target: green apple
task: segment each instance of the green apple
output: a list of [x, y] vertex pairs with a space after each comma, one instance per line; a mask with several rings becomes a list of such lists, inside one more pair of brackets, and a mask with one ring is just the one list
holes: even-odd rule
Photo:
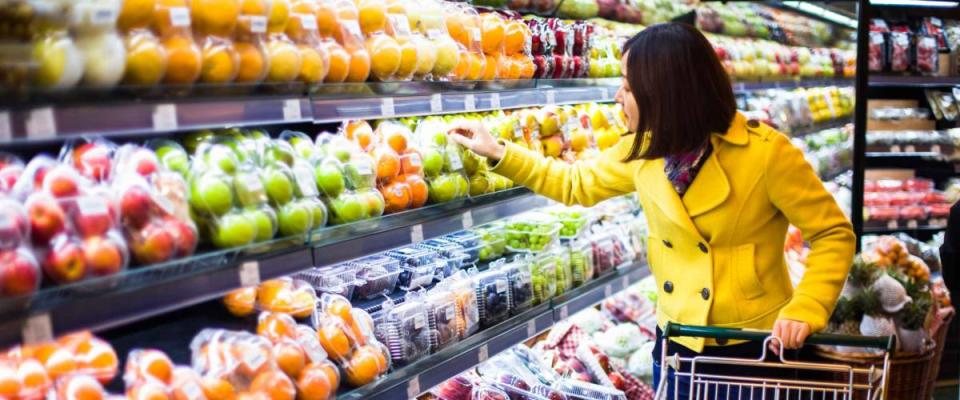
[[234, 189], [241, 207], [255, 207], [264, 204], [268, 201], [267, 194], [260, 176], [258, 172], [254, 170], [250, 170], [237, 173], [234, 178]]
[[269, 167], [264, 173], [264, 184], [268, 198], [273, 205], [281, 205], [289, 203], [293, 199], [294, 193], [294, 187], [293, 178], [289, 172], [285, 167], [278, 166]]
[[426, 176], [431, 177], [437, 176], [441, 172], [444, 165], [444, 157], [437, 149], [429, 148], [422, 152], [423, 160], [423, 169]]
[[311, 209], [305, 204], [294, 202], [283, 206], [278, 210], [279, 230], [281, 236], [289, 236], [307, 233], [310, 231], [313, 221]]
[[364, 154], [355, 154], [351, 160], [345, 164], [344, 172], [346, 177], [354, 189], [370, 189], [374, 187], [376, 183], [376, 175], [374, 170], [372, 158]]
[[360, 220], [366, 217], [367, 213], [367, 205], [364, 198], [355, 194], [344, 194], [331, 201], [331, 213], [336, 216], [337, 223], [348, 223]]
[[338, 163], [332, 160], [324, 162], [317, 166], [314, 171], [317, 186], [327, 197], [334, 198], [339, 196], [343, 191], [345, 187], [345, 180], [344, 175]]
[[191, 154], [196, 154], [196, 150], [199, 148], [201, 143], [204, 143], [211, 139], [215, 134], [210, 130], [204, 130], [202, 131], [194, 132], [189, 134], [184, 137], [181, 141], [186, 151]]
[[233, 207], [233, 194], [230, 183], [231, 178], [227, 176], [209, 172], [203, 174], [197, 175], [192, 178], [190, 184], [190, 190], [189, 203], [196, 210], [202, 214], [218, 215], [222, 215], [228, 211]]
[[370, 218], [382, 216], [385, 208], [385, 202], [380, 192], [376, 190], [369, 190], [361, 193], [367, 204], [367, 212], [366, 217]]
[[207, 167], [216, 168], [228, 174], [234, 174], [236, 171], [240, 162], [235, 153], [230, 147], [222, 144], [215, 144], [206, 148], [204, 153], [204, 157]]
[[448, 143], [447, 133], [441, 130], [436, 130], [432, 135], [432, 137], [434, 144], [440, 147], [445, 147]]
[[468, 175], [472, 176], [483, 170], [485, 162], [481, 157], [475, 153], [471, 151], [466, 150], [462, 152], [463, 156], [463, 166], [464, 170]]
[[287, 130], [281, 133], [280, 137], [290, 143], [296, 153], [302, 158], [308, 160], [312, 160], [316, 152], [316, 149], [312, 140], [307, 135], [302, 132]]
[[237, 212], [224, 215], [216, 221], [212, 238], [214, 245], [219, 248], [230, 248], [242, 246], [253, 242], [257, 237], [257, 226], [252, 217], [245, 212]]
[[472, 196], [476, 196], [487, 193], [492, 192], [493, 184], [488, 178], [485, 174], [481, 173], [473, 176], [470, 178], [469, 193]]
[[244, 213], [254, 222], [256, 229], [256, 242], [264, 241], [272, 239], [277, 232], [278, 218], [274, 210], [268, 207], [261, 207], [261, 208], [246, 210]]
[[443, 203], [455, 199], [458, 195], [459, 190], [457, 178], [452, 174], [446, 174], [438, 177], [429, 182], [429, 199], [431, 203]]
[[156, 155], [163, 165], [170, 170], [177, 172], [184, 176], [188, 174], [190, 166], [189, 158], [185, 150], [177, 144], [171, 141], [166, 141], [155, 149]]
[[303, 198], [298, 201], [301, 202], [310, 208], [313, 219], [311, 226], [311, 229], [318, 229], [324, 227], [327, 222], [327, 210], [323, 202], [316, 198]]
[[457, 173], [452, 175], [456, 185], [456, 197], [459, 198], [467, 196], [469, 192], [470, 184], [465, 176], [462, 174]]

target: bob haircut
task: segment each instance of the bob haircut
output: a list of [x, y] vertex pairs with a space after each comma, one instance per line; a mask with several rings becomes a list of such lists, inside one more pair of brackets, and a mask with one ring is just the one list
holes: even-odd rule
[[[736, 105], [731, 82], [711, 44], [701, 33], [690, 25], [679, 23], [663, 23], [648, 27], [627, 41], [622, 52], [627, 56], [625, 78], [636, 101], [639, 116], [636, 136], [625, 161], [644, 159], [650, 160], [693, 151], [703, 145], [713, 133], [723, 133], [727, 131], [736, 113]], [[647, 148], [643, 152], [645, 131], [651, 133]]]

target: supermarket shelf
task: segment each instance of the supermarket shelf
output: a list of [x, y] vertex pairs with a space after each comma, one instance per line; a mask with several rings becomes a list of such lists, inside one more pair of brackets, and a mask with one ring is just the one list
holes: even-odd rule
[[911, 234], [911, 236], [917, 237], [917, 234], [924, 234], [931, 235], [945, 230], [946, 226], [921, 226], [915, 227], [902, 226], [895, 228], [879, 228], [864, 227], [864, 234], [888, 234], [899, 233], [901, 232]]
[[560, 297], [554, 299], [548, 304], [542, 304], [475, 335], [450, 347], [391, 373], [381, 380], [338, 395], [338, 399], [385, 399], [412, 398], [421, 393], [509, 348], [530, 338], [547, 329], [567, 316], [598, 303], [611, 294], [618, 292], [649, 275], [649, 269], [645, 266], [633, 264], [601, 277]]
[[813, 87], [834, 86], [853, 86], [855, 80], [851, 79], [810, 79], [808, 80], [790, 80], [768, 81], [746, 82], [733, 82], [734, 90], [738, 92], [746, 92], [769, 89], [789, 89]]
[[960, 77], [944, 77], [922, 76], [901, 76], [879, 75], [873, 75], [869, 77], [869, 84], [870, 88], [933, 88], [948, 87], [960, 85]]
[[789, 136], [796, 138], [803, 137], [815, 133], [830, 129], [840, 128], [853, 122], [852, 116], [848, 116], [803, 127], [799, 127], [792, 130]]
[[[242, 248], [203, 253], [186, 259], [130, 270], [117, 276], [89, 280], [69, 285], [42, 289], [32, 297], [0, 301], [0, 347], [24, 341], [24, 331], [27, 325], [48, 319], [50, 334], [57, 335], [80, 329], [102, 330], [130, 323], [220, 297], [228, 291], [250, 282], [250, 270], [257, 272], [256, 279], [269, 279], [285, 275], [316, 265], [340, 262], [411, 243], [416, 237], [428, 238], [460, 230], [472, 224], [483, 224], [547, 204], [547, 199], [533, 195], [528, 189], [516, 188], [505, 191], [426, 207], [372, 220], [325, 228], [315, 232], [309, 238], [299, 237], [279, 239]], [[415, 229], [419, 235], [411, 234]]]
[[941, 172], [944, 174], [951, 174], [960, 173], [960, 164], [940, 153], [926, 152], [913, 152], [909, 153], [905, 152], [896, 153], [892, 152], [866, 152], [866, 168], [893, 168], [920, 169]]

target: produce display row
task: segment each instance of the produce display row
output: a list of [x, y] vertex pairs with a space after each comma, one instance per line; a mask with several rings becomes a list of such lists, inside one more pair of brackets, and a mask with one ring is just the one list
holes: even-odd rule
[[826, 123], [849, 120], [853, 112], [853, 87], [824, 86], [822, 87], [796, 88], [791, 90], [781, 89], [774, 89], [752, 93], [738, 95], [739, 109], [745, 112], [748, 117], [762, 121], [772, 126], [782, 132], [796, 136], [806, 130], [815, 129]]
[[870, 21], [869, 38], [869, 71], [874, 72], [907, 73], [923, 75], [941, 75], [941, 70], [939, 52], [948, 52], [958, 44], [954, 43], [960, 33], [960, 27], [955, 20], [944, 21], [935, 17], [926, 17], [919, 20], [907, 22], [888, 22], [882, 19], [874, 19]]
[[942, 191], [936, 190], [934, 182], [928, 179], [916, 178], [901, 181], [892, 179], [865, 182], [864, 204], [865, 210], [865, 224], [868, 229], [874, 228], [895, 230], [905, 227], [914, 229], [920, 227], [945, 227], [950, 213], [950, 208], [953, 204]]

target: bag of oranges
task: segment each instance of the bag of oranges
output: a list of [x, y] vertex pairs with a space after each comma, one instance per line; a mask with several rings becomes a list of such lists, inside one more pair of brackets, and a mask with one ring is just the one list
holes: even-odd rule
[[319, 310], [314, 321], [320, 343], [330, 358], [340, 366], [344, 373], [346, 382], [355, 387], [370, 383], [386, 373], [391, 365], [390, 355], [385, 346], [376, 340], [373, 334], [373, 321], [367, 313], [360, 309], [353, 308], [349, 301], [340, 296], [324, 294], [321, 298]]

